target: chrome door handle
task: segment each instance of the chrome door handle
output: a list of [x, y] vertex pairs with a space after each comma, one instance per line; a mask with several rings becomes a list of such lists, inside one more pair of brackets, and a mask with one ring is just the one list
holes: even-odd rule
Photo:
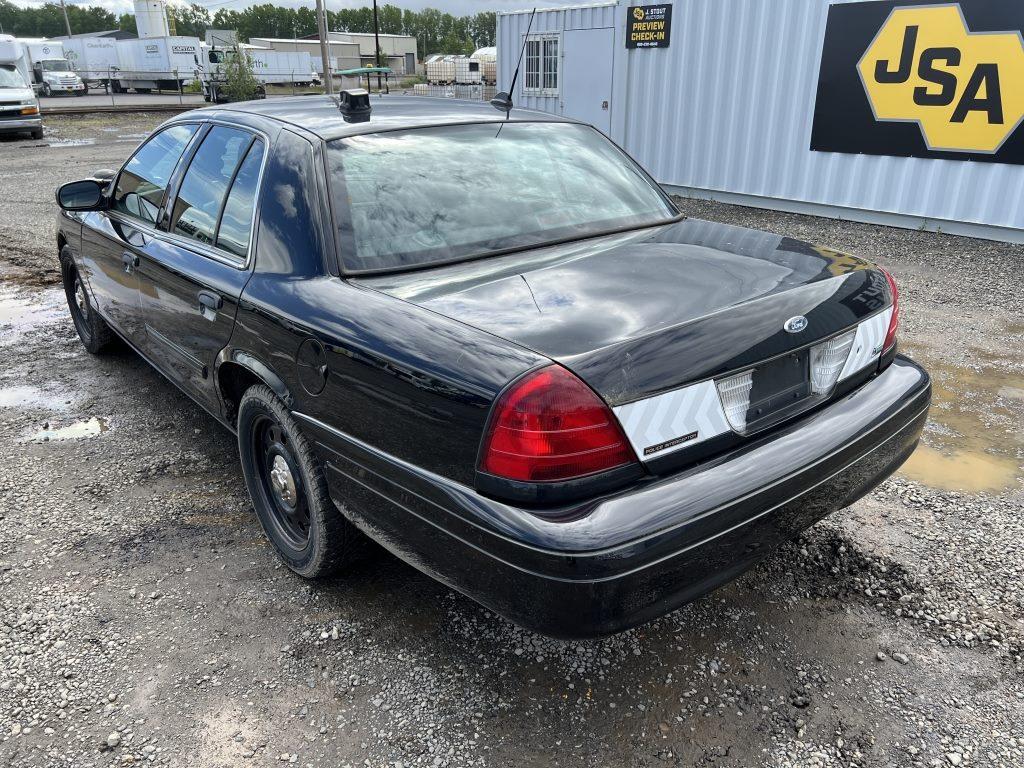
[[223, 306], [223, 297], [213, 292], [204, 290], [198, 293], [199, 313], [211, 312], [215, 312]]
[[129, 274], [133, 272], [133, 270], [139, 266], [139, 259], [138, 255], [125, 251], [122, 255], [122, 264], [125, 273]]

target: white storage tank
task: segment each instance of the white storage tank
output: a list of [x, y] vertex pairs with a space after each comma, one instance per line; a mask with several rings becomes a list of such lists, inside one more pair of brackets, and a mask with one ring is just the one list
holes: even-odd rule
[[447, 84], [454, 83], [456, 78], [456, 57], [452, 56], [439, 55], [430, 57], [426, 64], [426, 70], [427, 82], [431, 84]]
[[163, 0], [135, 0], [134, 6], [138, 38], [147, 38], [166, 37], [170, 36], [166, 5]]
[[455, 82], [459, 84], [480, 84], [482, 81], [482, 64], [478, 60], [466, 57], [458, 57], [455, 61]]
[[492, 85], [496, 84], [497, 80], [497, 48], [493, 46], [480, 48], [469, 57], [480, 62], [481, 66], [481, 73], [482, 81], [487, 84]]

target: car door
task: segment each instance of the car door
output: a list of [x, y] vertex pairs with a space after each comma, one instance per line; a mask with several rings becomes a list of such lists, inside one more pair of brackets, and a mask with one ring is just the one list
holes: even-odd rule
[[152, 238], [173, 172], [199, 129], [197, 122], [170, 126], [155, 134], [139, 147], [119, 173], [115, 182], [109, 207], [105, 210], [90, 212], [83, 217], [81, 253], [81, 267], [97, 309], [118, 331], [137, 347], [146, 347], [136, 269], [140, 254]]
[[166, 202], [160, 232], [144, 250], [138, 269], [142, 308], [150, 354], [154, 362], [169, 376], [202, 403], [215, 410], [219, 403], [213, 377], [215, 358], [230, 338], [239, 297], [249, 275], [252, 234], [258, 188], [268, 144], [265, 137], [245, 128], [214, 123], [205, 130], [184, 165], [184, 171]]

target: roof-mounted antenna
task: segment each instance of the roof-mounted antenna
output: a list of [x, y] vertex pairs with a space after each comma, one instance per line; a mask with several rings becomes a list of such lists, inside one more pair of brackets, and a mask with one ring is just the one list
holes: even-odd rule
[[509, 91], [497, 93], [490, 101], [491, 105], [497, 109], [506, 113], [506, 119], [510, 117], [510, 112], [513, 107], [512, 95], [514, 91], [525, 50], [536, 12], [536, 7], [532, 11], [517, 65], [511, 83]]

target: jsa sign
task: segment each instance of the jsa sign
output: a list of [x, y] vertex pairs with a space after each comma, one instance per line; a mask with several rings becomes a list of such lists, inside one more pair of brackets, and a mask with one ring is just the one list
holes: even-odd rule
[[626, 45], [627, 49], [644, 48], [661, 48], [668, 47], [670, 42], [672, 5], [635, 6], [627, 8], [627, 20]]
[[1024, 6], [993, 0], [969, 0], [946, 4], [911, 2], [881, 2], [838, 4], [830, 8], [820, 75], [811, 148], [815, 150], [932, 157], [954, 157], [1024, 164], [1024, 140], [1017, 131], [1024, 117]]

